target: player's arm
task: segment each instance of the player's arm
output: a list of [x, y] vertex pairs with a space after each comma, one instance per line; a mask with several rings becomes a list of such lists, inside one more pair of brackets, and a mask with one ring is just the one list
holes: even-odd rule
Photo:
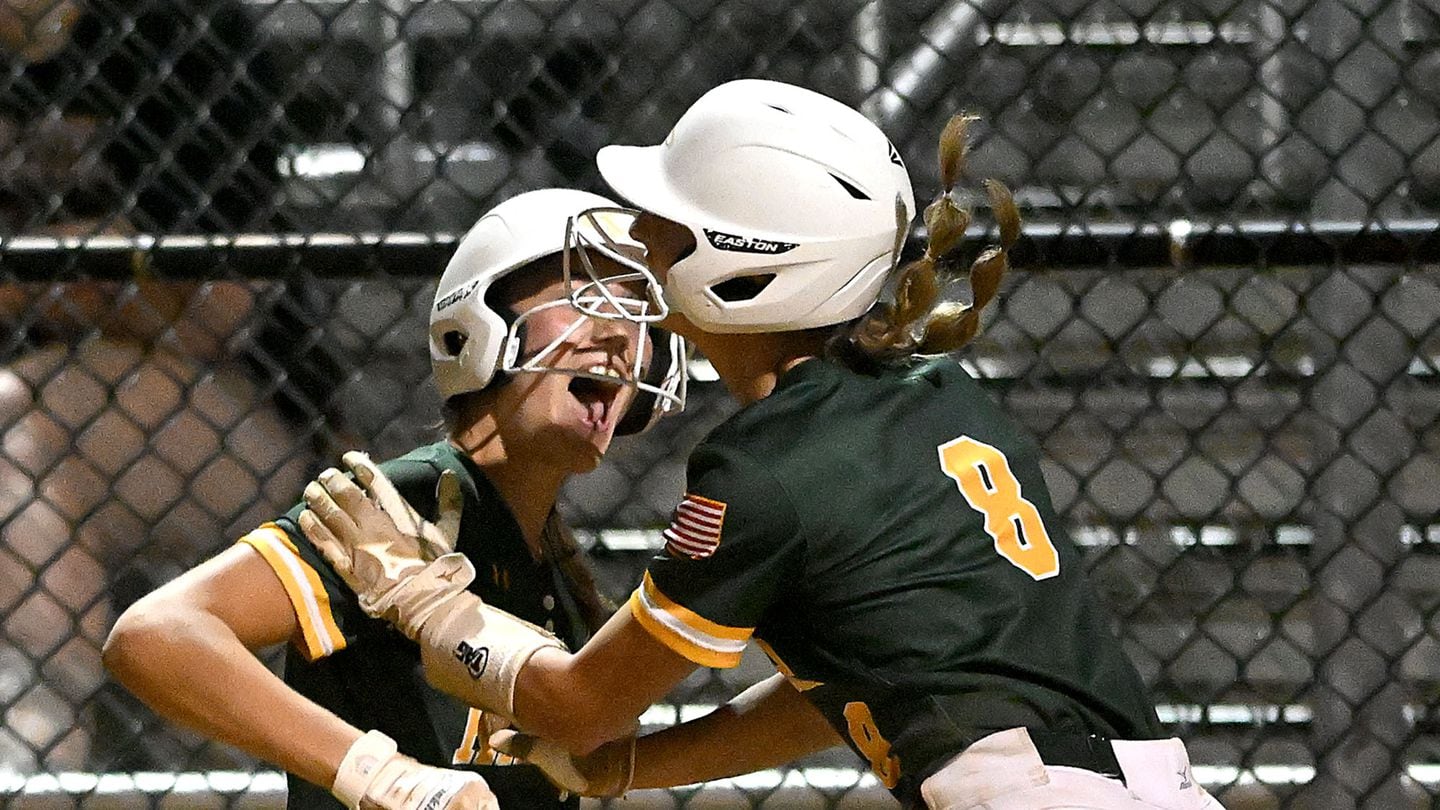
[[585, 796], [617, 796], [630, 789], [661, 788], [703, 782], [775, 767], [842, 742], [820, 713], [780, 674], [755, 685], [710, 714], [634, 740], [626, 739], [608, 743], [588, 755], [573, 756], [556, 743], [507, 729], [490, 737], [493, 748], [541, 768], [557, 786]]
[[281, 582], [256, 550], [247, 545], [236, 545], [176, 578], [135, 603], [119, 618], [106, 641], [102, 660], [112, 675], [158, 713], [172, 721], [261, 757], [311, 782], [328, 787], [334, 782], [338, 765], [362, 732], [294, 691], [262, 664], [252, 651], [288, 641], [298, 630], [298, 620]]
[[114, 677], [163, 717], [250, 753], [329, 790], [347, 806], [412, 810], [420, 808], [495, 808], [493, 795], [477, 774], [424, 766], [398, 753], [394, 742], [376, 731], [365, 734], [291, 688], [262, 664], [253, 651], [297, 637], [301, 625], [279, 576], [252, 545], [238, 544], [164, 585], [131, 606], [119, 619], [104, 644], [103, 662]]
[[[476, 707], [513, 719], [520, 728], [556, 742], [572, 753], [585, 753], [629, 731], [642, 711], [661, 698], [698, 665], [734, 667], [754, 627], [753, 616], [724, 617], [737, 624], [726, 625], [707, 619], [664, 595], [648, 574], [628, 606], [614, 617], [574, 656], [545, 632], [487, 604], [466, 589], [476, 574], [464, 555], [451, 553], [432, 558], [423, 553], [423, 536], [433, 531], [401, 498], [387, 494], [393, 488], [383, 472], [359, 454], [345, 454], [355, 479], [328, 469], [305, 490], [307, 508], [297, 521], [307, 537], [360, 597], [367, 612], [386, 619], [419, 644], [425, 673], [432, 685]], [[783, 577], [784, 566], [772, 564], [778, 545], [762, 532], [746, 543], [743, 529], [712, 559], [725, 559], [726, 570], [710, 570], [711, 597], [743, 600], [750, 615], [759, 613]], [[730, 568], [748, 572], [744, 586], [722, 577]], [[768, 509], [747, 520], [757, 525], [773, 519]], [[781, 537], [789, 534], [787, 525], [776, 522]]]
[[297, 523], [310, 541], [360, 597], [360, 604], [371, 616], [384, 618], [419, 645], [426, 678], [437, 688], [474, 706], [516, 721], [519, 725], [582, 753], [630, 731], [640, 713], [692, 671], [696, 664], [664, 645], [623, 610], [611, 619], [579, 654], [571, 655], [553, 635], [487, 604], [467, 589], [476, 574], [469, 560], [457, 552], [433, 556], [431, 550], [448, 551], [454, 544], [424, 540], [442, 533], [438, 524], [458, 526], [457, 503], [438, 498], [436, 523], [426, 520], [399, 494], [390, 478], [363, 454], [347, 453], [344, 457], [354, 480], [331, 468], [305, 488], [306, 508]]
[[783, 675], [778, 674], [753, 686], [705, 716], [638, 739], [631, 788], [661, 788], [713, 780], [776, 767], [844, 742], [820, 713]]
[[628, 609], [618, 611], [579, 652], [572, 655], [551, 647], [537, 652], [517, 674], [514, 705], [516, 726], [536, 735], [554, 741], [572, 753], [586, 753], [606, 742], [632, 733], [638, 716], [665, 696], [697, 666], [659, 641], [636, 620]]

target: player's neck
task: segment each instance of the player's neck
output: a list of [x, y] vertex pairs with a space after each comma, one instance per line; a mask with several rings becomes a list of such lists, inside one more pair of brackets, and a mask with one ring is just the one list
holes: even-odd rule
[[823, 348], [824, 338], [813, 332], [788, 332], [782, 333], [708, 335], [698, 337], [695, 344], [710, 362], [727, 389], [744, 406], [760, 400], [772, 393], [780, 377], [799, 363], [818, 355]]
[[569, 475], [569, 471], [527, 460], [518, 460], [506, 451], [503, 441], [495, 430], [482, 419], [469, 429], [451, 437], [451, 441], [479, 467], [504, 501], [520, 529], [528, 549], [536, 560], [542, 558], [543, 532], [562, 485]]
[[520, 528], [526, 544], [533, 557], [538, 560], [542, 558], [543, 543], [542, 539], [545, 526], [552, 511], [561, 485], [567, 476], [560, 472], [548, 476], [546, 469], [531, 465], [503, 462], [481, 467], [505, 501]]

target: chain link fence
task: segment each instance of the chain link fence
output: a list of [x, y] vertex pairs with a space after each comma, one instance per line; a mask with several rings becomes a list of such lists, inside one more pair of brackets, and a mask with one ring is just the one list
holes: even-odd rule
[[[350, 446], [389, 456], [431, 437], [438, 412], [422, 336], [434, 282], [456, 238], [482, 210], [518, 190], [557, 184], [602, 190], [591, 159], [600, 144], [657, 142], [699, 93], [728, 78], [758, 75], [802, 84], [852, 103], [882, 124], [908, 160], [922, 200], [936, 189], [934, 138], [954, 111], [980, 114], [969, 174], [1009, 182], [1027, 213], [1022, 258], [982, 339], [964, 356], [1002, 403], [1042, 441], [1052, 493], [1171, 729], [1189, 740], [1198, 778], [1232, 808], [1429, 808], [1440, 798], [1440, 6], [1435, 0], [827, 0], [763, 3], [740, 0], [7, 0], [0, 8], [0, 805], [271, 807], [283, 804], [283, 781], [264, 765], [165, 725], [103, 676], [98, 649], [115, 616], [138, 597], [289, 506], [307, 478]], [[697, 379], [688, 413], [622, 446], [565, 491], [564, 510], [592, 545], [603, 583], [617, 596], [631, 589], [683, 484], [685, 451], [735, 408], [718, 384]], [[788, 769], [703, 788], [636, 794], [623, 806], [885, 807], [893, 805], [848, 752], [832, 751]], [[686, 719], [769, 672], [750, 656], [737, 671], [698, 673], [643, 719], [651, 727]]]

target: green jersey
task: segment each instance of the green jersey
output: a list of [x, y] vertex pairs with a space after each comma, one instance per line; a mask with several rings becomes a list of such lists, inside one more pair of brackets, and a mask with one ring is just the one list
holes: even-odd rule
[[783, 374], [771, 395], [743, 409], [715, 430], [690, 456], [686, 496], [665, 533], [666, 551], [653, 559], [629, 606], [636, 619], [666, 645], [703, 666], [733, 666], [752, 635], [903, 803], [917, 802], [919, 782], [971, 743], [990, 732], [1018, 726], [1137, 739], [1157, 737], [1158, 722], [1143, 685], [1094, 598], [1077, 551], [1060, 527], [1038, 465], [1038, 452], [957, 362], [945, 359], [869, 377], [814, 358]]
[[[381, 620], [364, 615], [353, 592], [300, 531], [296, 522], [303, 506], [298, 505], [284, 516], [240, 538], [260, 552], [282, 581], [299, 618], [300, 632], [287, 656], [284, 678], [293, 688], [362, 730], [377, 729], [397, 740], [401, 752], [429, 765], [476, 770], [485, 778], [504, 807], [578, 807], [578, 798], [560, 801], [558, 792], [534, 766], [493, 766], [480, 712], [428, 686], [421, 669], [418, 646]], [[508, 507], [480, 469], [451, 446], [444, 442], [420, 448], [380, 466], [404, 497], [424, 516], [435, 518], [437, 477], [447, 468], [457, 474], [465, 497], [457, 549], [471, 560], [478, 574], [469, 589], [492, 605], [557, 633], [573, 650], [581, 646], [585, 626], [556, 566], [534, 560]], [[288, 804], [290, 808], [340, 808], [327, 790], [291, 776]]]

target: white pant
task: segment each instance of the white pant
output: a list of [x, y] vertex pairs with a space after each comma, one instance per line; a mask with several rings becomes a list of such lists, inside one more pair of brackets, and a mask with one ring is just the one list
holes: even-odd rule
[[1088, 770], [1044, 764], [1024, 727], [986, 735], [921, 784], [921, 795], [930, 810], [1224, 810], [1223, 806], [1195, 782], [1183, 743], [1177, 739], [1150, 741], [1111, 741], [1124, 777], [1124, 782]]

